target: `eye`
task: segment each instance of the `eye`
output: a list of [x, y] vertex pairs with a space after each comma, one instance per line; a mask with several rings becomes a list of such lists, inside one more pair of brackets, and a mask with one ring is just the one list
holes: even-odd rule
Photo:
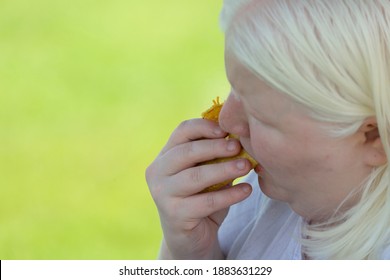
[[263, 121], [259, 119], [252, 115], [251, 114], [250, 119], [251, 119], [253, 124], [263, 124]]
[[254, 125], [265, 127], [272, 127], [272, 123], [264, 118], [260, 117], [259, 114], [255, 113], [250, 113], [248, 119], [249, 117], [250, 122]]

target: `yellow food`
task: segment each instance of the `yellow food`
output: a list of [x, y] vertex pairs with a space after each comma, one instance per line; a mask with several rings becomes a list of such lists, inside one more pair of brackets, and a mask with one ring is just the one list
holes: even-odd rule
[[219, 97], [217, 97], [214, 101], [213, 99], [213, 103], [212, 107], [211, 107], [204, 112], [202, 114], [202, 118], [218, 122], [219, 118], [219, 115], [223, 105], [223, 103], [220, 103]]
[[[202, 114], [202, 118], [218, 122], [220, 112], [222, 108], [223, 104], [219, 100], [218, 96], [213, 102], [213, 106], [204, 112]], [[258, 163], [242, 148], [241, 151], [238, 155], [232, 157], [222, 158], [212, 160], [201, 163], [201, 165], [208, 164], [212, 164], [229, 161], [241, 158], [245, 158], [249, 160], [253, 169]], [[232, 183], [235, 180], [226, 180], [226, 181], [210, 186], [203, 190], [202, 192], [207, 192], [219, 190], [219, 189]], [[230, 133], [226, 138], [227, 139], [233, 138], [238, 139], [238, 137]]]

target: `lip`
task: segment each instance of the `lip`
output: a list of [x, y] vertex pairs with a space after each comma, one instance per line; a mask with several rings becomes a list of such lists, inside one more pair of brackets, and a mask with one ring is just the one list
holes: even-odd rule
[[263, 170], [262, 166], [259, 164], [255, 166], [254, 171], [258, 174], [262, 172]]
[[262, 177], [262, 174], [264, 169], [263, 168], [260, 164], [259, 164], [255, 166], [254, 170], [256, 174], [260, 177]]

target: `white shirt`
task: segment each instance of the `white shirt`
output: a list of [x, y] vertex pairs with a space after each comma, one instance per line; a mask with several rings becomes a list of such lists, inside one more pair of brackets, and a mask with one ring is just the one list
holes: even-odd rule
[[257, 174], [252, 171], [244, 180], [253, 186], [253, 191], [250, 197], [242, 202], [231, 207], [227, 216], [218, 233], [221, 248], [227, 259], [301, 259], [301, 246], [299, 242], [301, 234], [302, 218], [290, 209], [290, 207], [285, 203], [269, 199], [261, 191], [258, 184]]
[[[218, 233], [219, 241], [223, 252], [227, 259], [256, 259], [279, 260], [297, 260], [302, 259], [301, 245], [300, 243], [303, 218], [291, 210], [288, 204], [267, 198], [261, 191], [258, 184], [257, 174], [252, 171], [243, 181], [252, 185], [253, 191], [249, 198], [235, 205], [231, 206], [229, 212]], [[382, 252], [381, 259], [390, 259], [390, 245]]]

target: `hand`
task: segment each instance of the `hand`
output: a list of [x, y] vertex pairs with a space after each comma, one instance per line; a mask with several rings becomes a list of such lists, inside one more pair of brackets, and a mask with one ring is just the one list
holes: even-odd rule
[[240, 143], [235, 139], [225, 140], [227, 133], [223, 132], [215, 122], [201, 119], [193, 119], [182, 123], [173, 133], [163, 149], [146, 171], [146, 178], [152, 196], [158, 209], [164, 236], [164, 250], [168, 251], [162, 254], [177, 259], [212, 259], [223, 258], [218, 242], [217, 233], [219, 227], [225, 217], [230, 206], [248, 197], [251, 191], [250, 184], [240, 184], [232, 188], [227, 188], [219, 191], [207, 193], [198, 193], [209, 186], [227, 180], [243, 176], [251, 170], [251, 166], [248, 160], [242, 159], [209, 165], [197, 165], [200, 163], [211, 159], [237, 155], [241, 148]]

